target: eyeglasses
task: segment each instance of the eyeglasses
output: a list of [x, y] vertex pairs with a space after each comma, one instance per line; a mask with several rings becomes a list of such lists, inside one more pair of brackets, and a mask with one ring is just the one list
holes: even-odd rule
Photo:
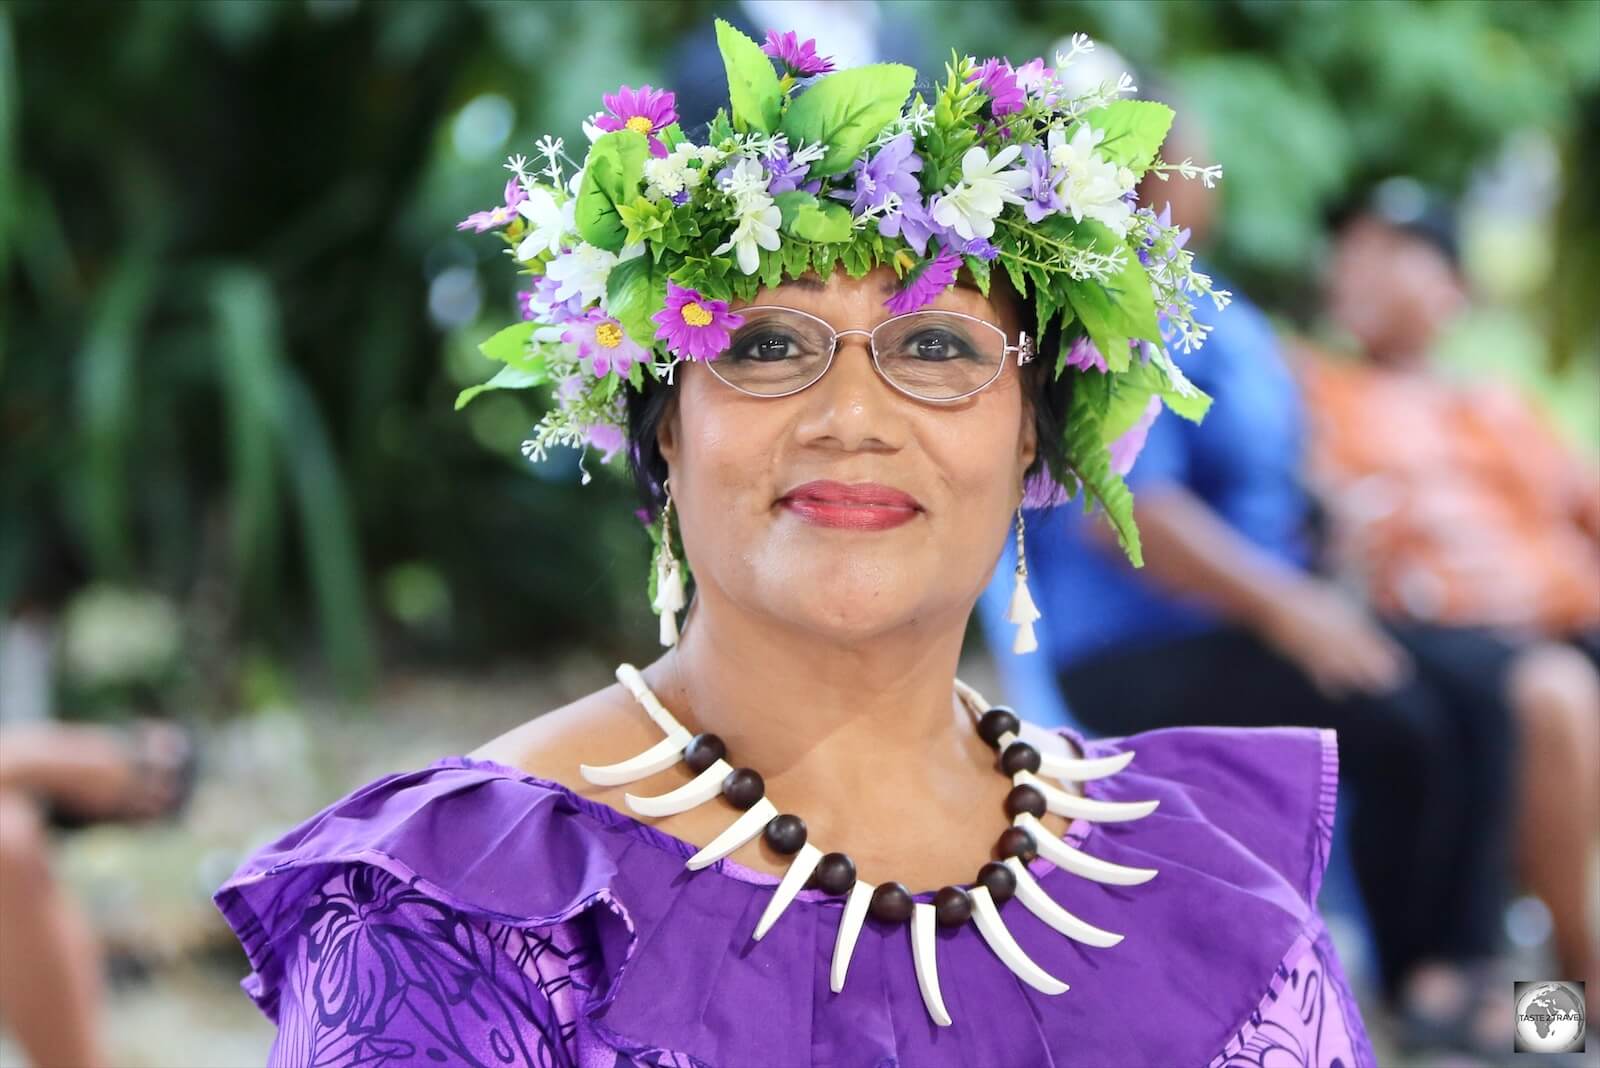
[[874, 367], [893, 388], [920, 401], [943, 403], [959, 400], [981, 391], [999, 378], [1009, 355], [1015, 351], [1019, 367], [1035, 358], [1028, 333], [1020, 332], [1018, 345], [1010, 345], [1006, 333], [995, 325], [966, 314], [932, 310], [912, 312], [886, 320], [871, 330], [835, 331], [826, 321], [803, 311], [783, 307], [757, 306], [737, 309], [745, 323], [733, 333], [727, 351], [704, 365], [722, 382], [748, 395], [770, 398], [789, 396], [813, 385], [829, 370], [840, 339], [851, 334], [867, 335]]

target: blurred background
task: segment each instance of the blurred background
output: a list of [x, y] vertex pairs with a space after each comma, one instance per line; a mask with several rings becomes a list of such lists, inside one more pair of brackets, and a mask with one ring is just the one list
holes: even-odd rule
[[[1225, 175], [1209, 258], [1286, 332], [1323, 337], [1319, 303], [1331, 213], [1354, 194], [1401, 174], [1456, 201], [1470, 306], [1437, 343], [1449, 373], [1511, 381], [1542, 401], [1552, 431], [1586, 459], [1600, 458], [1600, 221], [1592, 189], [1600, 163], [1600, 5], [1589, 2], [1222, 2], [790, 3], [370, 3], [357, 0], [65, 3], [12, 0], [0, 9], [0, 724], [184, 722], [202, 753], [194, 795], [180, 817], [141, 827], [108, 820], [52, 835], [59, 875], [90, 913], [109, 960], [108, 1026], [119, 1065], [259, 1065], [272, 1030], [234, 986], [246, 966], [208, 896], [247, 852], [369, 777], [475, 746], [527, 717], [607, 684], [615, 662], [654, 656], [656, 627], [644, 591], [649, 545], [624, 480], [601, 477], [581, 488], [575, 453], [530, 466], [517, 452], [542, 398], [499, 391], [453, 412], [455, 393], [495, 371], [475, 346], [513, 316], [513, 282], [491, 238], [456, 232], [456, 221], [499, 200], [503, 159], [548, 133], [582, 145], [578, 121], [620, 84], [666, 85], [705, 44], [714, 12], [819, 38], [819, 51], [849, 54], [817, 25], [896, 26], [895, 55], [937, 78], [950, 49], [1023, 61], [1085, 31], [1194, 112]], [[975, 626], [966, 676], [981, 688], [995, 676]], [[19, 1049], [0, 1036], [0, 1065], [25, 1064]], [[1534, 951], [1546, 932], [1536, 924], [1518, 936]]]

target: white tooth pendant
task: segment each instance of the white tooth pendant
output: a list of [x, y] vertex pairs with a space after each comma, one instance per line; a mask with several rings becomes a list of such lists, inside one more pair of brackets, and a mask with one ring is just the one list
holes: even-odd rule
[[1006, 619], [1018, 627], [1013, 644], [1013, 652], [1020, 655], [1037, 651], [1038, 645], [1033, 623], [1042, 616], [1033, 600], [1027, 582], [1027, 572], [1023, 533], [1024, 529], [1022, 511], [1019, 506], [1016, 524], [1016, 541], [1017, 563], [1015, 573], [1015, 584]]
[[1022, 980], [1041, 992], [1050, 995], [1061, 994], [1069, 989], [1068, 984], [1050, 975], [1037, 965], [1020, 947], [1002, 920], [987, 887], [979, 883], [969, 891], [973, 906], [973, 917], [981, 935], [1003, 962]]
[[841, 915], [830, 972], [830, 988], [833, 993], [839, 993], [843, 988], [851, 959], [873, 896], [873, 887], [858, 879], [852, 886]]
[[1087, 854], [1066, 843], [1045, 827], [1030, 813], [1023, 811], [1014, 816], [1014, 825], [1023, 828], [1033, 837], [1039, 854], [1059, 867], [1092, 881], [1110, 885], [1137, 885], [1147, 882], [1158, 874], [1156, 869], [1131, 867], [1117, 864]]
[[1005, 859], [1004, 863], [1012, 872], [1016, 881], [1015, 895], [1027, 909], [1063, 935], [1088, 945], [1105, 948], [1115, 945], [1124, 939], [1123, 935], [1101, 929], [1078, 918], [1054, 901], [1015, 855]]
[[804, 843], [795, 855], [762, 915], [755, 930], [754, 938], [759, 941], [767, 932], [803, 887], [823, 855], [821, 851], [809, 843]]
[[767, 823], [779, 815], [778, 809], [764, 796], [742, 814], [731, 824], [686, 861], [686, 867], [691, 870], [698, 870], [711, 864], [737, 849], [762, 831]]
[[953, 1024], [944, 1003], [938, 980], [935, 933], [936, 913], [933, 905], [925, 902], [915, 902], [911, 930], [915, 971], [920, 991], [926, 1008], [937, 1025], [947, 1027]]

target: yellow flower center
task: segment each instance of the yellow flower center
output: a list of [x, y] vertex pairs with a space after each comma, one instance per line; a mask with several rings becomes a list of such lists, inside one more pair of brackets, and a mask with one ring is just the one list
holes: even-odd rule
[[606, 322], [596, 326], [594, 337], [597, 343], [601, 346], [608, 349], [616, 348], [622, 340], [622, 331], [616, 323]]
[[703, 327], [709, 325], [713, 320], [713, 315], [698, 303], [690, 302], [682, 306], [681, 315], [684, 322], [692, 327]]
[[647, 116], [637, 115], [628, 119], [625, 124], [626, 128], [638, 133], [648, 135], [653, 132], [653, 126], [652, 122]]

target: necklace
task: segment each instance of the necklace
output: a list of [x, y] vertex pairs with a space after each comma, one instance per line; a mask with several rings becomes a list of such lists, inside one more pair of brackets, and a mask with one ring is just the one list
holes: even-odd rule
[[658, 796], [623, 795], [628, 807], [641, 816], [656, 818], [680, 813], [721, 795], [743, 814], [686, 861], [686, 869], [699, 870], [726, 856], [759, 834], [777, 853], [793, 857], [756, 926], [753, 937], [759, 942], [803, 888], [811, 886], [845, 898], [830, 969], [830, 989], [840, 993], [866, 915], [889, 924], [910, 924], [914, 968], [925, 1007], [937, 1025], [952, 1025], [940, 990], [935, 949], [935, 929], [974, 922], [982, 938], [1015, 975], [1040, 992], [1056, 996], [1070, 986], [1044, 971], [1023, 951], [1000, 916], [998, 906], [1013, 897], [1060, 934], [1087, 945], [1109, 949], [1125, 937], [1082, 921], [1052, 899], [1025, 865], [1038, 854], [1072, 874], [1101, 884], [1130, 886], [1148, 882], [1158, 870], [1116, 864], [1087, 854], [1062, 840], [1039, 821], [1046, 812], [1091, 822], [1122, 822], [1143, 818], [1160, 802], [1111, 802], [1081, 796], [1046, 783], [1040, 774], [1071, 782], [1107, 778], [1129, 765], [1133, 751], [1091, 760], [1046, 753], [1022, 736], [1033, 732], [1006, 706], [990, 706], [977, 691], [956, 678], [955, 689], [985, 743], [999, 752], [998, 766], [1014, 783], [1003, 804], [1011, 822], [995, 842], [999, 858], [981, 865], [972, 886], [944, 886], [930, 903], [917, 901], [905, 885], [895, 880], [873, 885], [858, 879], [854, 862], [843, 852], [824, 852], [807, 840], [806, 824], [798, 815], [780, 812], [765, 793], [764, 781], [754, 769], [730, 765], [723, 740], [711, 733], [691, 734], [661, 703], [632, 664], [620, 664], [615, 675], [666, 736], [638, 755], [612, 765], [579, 765], [583, 778], [597, 785], [623, 785], [648, 777], [682, 760], [696, 776], [686, 784]]

